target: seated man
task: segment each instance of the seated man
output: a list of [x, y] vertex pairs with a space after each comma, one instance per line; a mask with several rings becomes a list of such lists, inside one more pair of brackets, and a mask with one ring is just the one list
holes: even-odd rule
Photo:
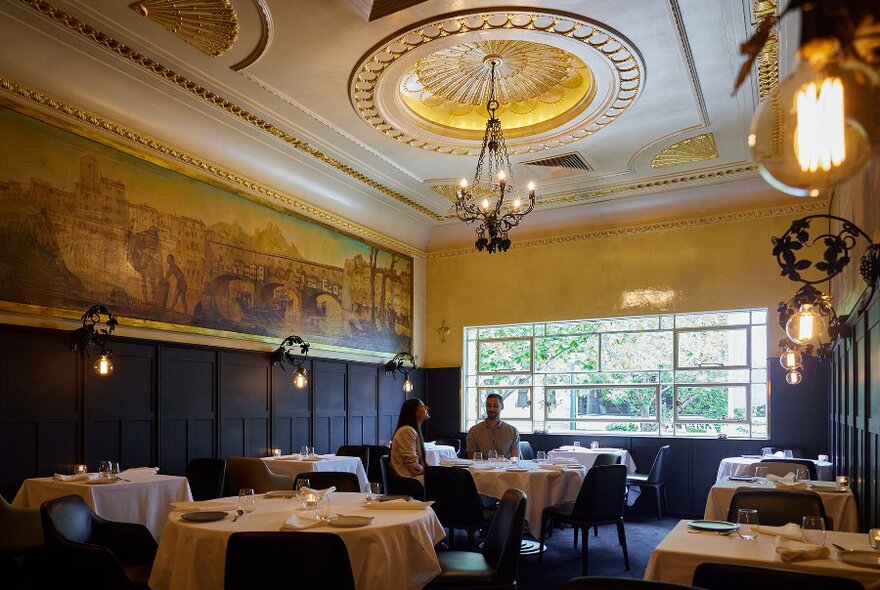
[[481, 452], [484, 459], [488, 457], [489, 451], [495, 450], [499, 456], [510, 457], [519, 457], [519, 435], [516, 428], [500, 420], [500, 414], [504, 406], [502, 397], [498, 394], [492, 393], [486, 397], [486, 419], [470, 428], [468, 432], [466, 450], [468, 458], [473, 458], [475, 452]]

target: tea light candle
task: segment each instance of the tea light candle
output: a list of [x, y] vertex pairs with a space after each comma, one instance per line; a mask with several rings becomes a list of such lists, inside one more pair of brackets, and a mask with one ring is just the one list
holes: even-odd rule
[[281, 449], [279, 448], [272, 448], [271, 450], [270, 448], [271, 455], [274, 457], [280, 457], [282, 453]]
[[870, 529], [868, 534], [870, 547], [873, 549], [880, 549], [880, 528], [873, 528], [875, 529]]
[[74, 467], [74, 474], [83, 474], [87, 473], [87, 466], [83, 464], [79, 464]]
[[313, 507], [317, 506], [318, 502], [319, 502], [320, 498], [317, 494], [313, 493], [307, 493], [304, 497], [304, 501], [308, 507]]
[[839, 488], [845, 488], [849, 486], [849, 480], [848, 476], [841, 475], [836, 477], [836, 481]]

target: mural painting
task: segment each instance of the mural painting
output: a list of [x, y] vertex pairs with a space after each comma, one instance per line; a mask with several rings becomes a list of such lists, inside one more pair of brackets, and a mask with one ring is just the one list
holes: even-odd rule
[[49, 307], [81, 313], [94, 303], [104, 303], [120, 316], [171, 324], [172, 329], [220, 330], [262, 337], [283, 337], [295, 333], [313, 343], [377, 352], [410, 351], [412, 334], [412, 257], [383, 248], [306, 219], [268, 207], [5, 108], [0, 108], [0, 265], [0, 301]]

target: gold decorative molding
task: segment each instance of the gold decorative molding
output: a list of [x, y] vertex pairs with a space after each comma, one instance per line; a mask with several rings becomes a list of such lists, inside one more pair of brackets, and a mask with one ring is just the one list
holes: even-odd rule
[[56, 8], [43, 0], [18, 0], [59, 24], [81, 35], [121, 57], [139, 65], [160, 78], [221, 109], [252, 126], [317, 159], [341, 173], [362, 183], [410, 207], [435, 221], [441, 220], [442, 216], [360, 172], [269, 122], [155, 61]]
[[140, 0], [129, 6], [136, 12], [161, 26], [184, 41], [211, 56], [220, 56], [231, 48], [238, 37], [239, 25], [237, 14], [229, 0]]
[[[778, 71], [779, 41], [777, 31], [774, 27], [757, 58], [757, 71], [760, 99], [764, 98], [771, 92], [778, 82]], [[766, 18], [774, 18], [777, 13], [777, 0], [753, 0], [752, 11], [755, 22], [755, 26]]]
[[[540, 35], [560, 37], [580, 42], [582, 48], [595, 52], [608, 63], [612, 72], [612, 88], [603, 110], [592, 113], [586, 118], [576, 117], [557, 127], [554, 133], [542, 133], [537, 140], [507, 146], [511, 155], [536, 152], [554, 148], [588, 137], [613, 122], [633, 104], [641, 89], [643, 65], [637, 51], [630, 41], [609, 27], [571, 15], [546, 11], [540, 12], [510, 10], [506, 11], [447, 14], [394, 34], [363, 57], [352, 74], [350, 85], [351, 101], [361, 118], [378, 131], [400, 142], [433, 152], [456, 155], [477, 155], [480, 148], [478, 139], [471, 146], [452, 141], [442, 142], [443, 129], [434, 129], [431, 139], [423, 139], [387, 118], [377, 100], [376, 91], [389, 67], [414, 51], [422, 52], [437, 40], [444, 47], [448, 47], [450, 39], [460, 35], [466, 41], [473, 40], [478, 32], [480, 42], [510, 37], [510, 30], [535, 32], [534, 40]], [[392, 86], [398, 88], [401, 82], [397, 79]]]
[[708, 160], [717, 159], [719, 154], [713, 133], [704, 133], [672, 144], [660, 151], [652, 160], [650, 166], [654, 169]]
[[[758, 209], [722, 214], [696, 217], [664, 222], [604, 229], [587, 232], [527, 240], [515, 242], [510, 248], [518, 249], [610, 238], [660, 232], [701, 226], [749, 221], [756, 219], [816, 212], [827, 212], [830, 204], [828, 200], [811, 200], [789, 205]], [[432, 260], [476, 254], [473, 247], [428, 252], [427, 259]]]
[[75, 123], [49, 117], [41, 111], [21, 107], [19, 102], [6, 99], [0, 103], [55, 125], [97, 141], [104, 143], [151, 162], [191, 176], [195, 175], [210, 182], [232, 190], [247, 198], [261, 197], [271, 202], [259, 201], [272, 207], [271, 200], [280, 203], [276, 208], [282, 211], [294, 211], [344, 231], [417, 258], [425, 258], [426, 252], [282, 192], [193, 155], [127, 128], [95, 114], [64, 103], [0, 76], [0, 90], [73, 120]]

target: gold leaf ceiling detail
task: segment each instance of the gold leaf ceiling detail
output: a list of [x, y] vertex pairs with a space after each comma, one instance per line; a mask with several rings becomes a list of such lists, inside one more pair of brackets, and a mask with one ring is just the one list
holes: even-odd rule
[[660, 151], [651, 161], [651, 168], [656, 169], [666, 167], [714, 159], [720, 157], [713, 133], [702, 134], [674, 143]]
[[208, 55], [219, 56], [229, 50], [238, 38], [239, 28], [237, 13], [228, 0], [141, 0], [131, 5], [132, 9]]

